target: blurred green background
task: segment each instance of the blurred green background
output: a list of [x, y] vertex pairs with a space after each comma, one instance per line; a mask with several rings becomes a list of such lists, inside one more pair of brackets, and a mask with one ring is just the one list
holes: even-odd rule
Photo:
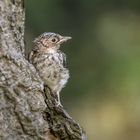
[[73, 39], [60, 48], [67, 54], [67, 59], [71, 77], [67, 85], [62, 91], [61, 96], [62, 103], [71, 116], [83, 126], [87, 134], [89, 140], [140, 140], [140, 1], [136, 0], [69, 0], [26, 0], [26, 32], [25, 36], [27, 45], [26, 52], [28, 53], [31, 49], [33, 45], [32, 42], [34, 38], [44, 32], [56, 32], [65, 35], [69, 35], [73, 37]]

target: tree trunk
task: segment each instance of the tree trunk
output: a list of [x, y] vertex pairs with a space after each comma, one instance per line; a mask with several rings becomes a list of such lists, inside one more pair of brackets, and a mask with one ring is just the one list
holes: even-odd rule
[[44, 86], [42, 81], [36, 71], [33, 65], [28, 62], [25, 57], [24, 52], [24, 22], [25, 18], [24, 5], [24, 0], [1, 0], [0, 3], [0, 139], [3, 140], [86, 140], [86, 137], [82, 129], [66, 112], [63, 107], [57, 107], [57, 104], [55, 98], [48, 88]]

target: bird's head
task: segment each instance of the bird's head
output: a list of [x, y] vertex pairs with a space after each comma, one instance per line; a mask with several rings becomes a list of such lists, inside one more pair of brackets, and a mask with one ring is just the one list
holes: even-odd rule
[[56, 50], [60, 48], [60, 45], [70, 39], [72, 38], [68, 36], [64, 36], [54, 33], [50, 32], [46, 32], [42, 34], [34, 40], [35, 45], [44, 47], [50, 49], [48, 48], [53, 49], [55, 49]]

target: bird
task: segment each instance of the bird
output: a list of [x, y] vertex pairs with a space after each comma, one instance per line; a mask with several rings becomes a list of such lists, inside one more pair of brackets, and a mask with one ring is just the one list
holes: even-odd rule
[[71, 39], [73, 37], [67, 36], [63, 36], [57, 33], [50, 32], [46, 32], [35, 38], [34, 43], [34, 47], [30, 53], [29, 56], [29, 62], [33, 64], [42, 80], [43, 80], [45, 86], [46, 85], [50, 89], [52, 93], [54, 93], [57, 97], [58, 106], [61, 105], [60, 99], [60, 95], [59, 95], [61, 91], [65, 86], [68, 81], [69, 77], [69, 71], [67, 67], [66, 66], [66, 55], [60, 50], [60, 46], [65, 42]]

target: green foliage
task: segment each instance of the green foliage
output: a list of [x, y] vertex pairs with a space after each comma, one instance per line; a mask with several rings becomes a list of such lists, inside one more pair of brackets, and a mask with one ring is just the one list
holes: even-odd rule
[[[136, 0], [131, 1], [119, 0], [106, 0], [108, 1], [98, 0], [43, 0], [38, 1], [26, 0], [26, 36], [27, 46], [33, 46], [32, 42], [33, 38], [43, 32], [48, 31], [57, 32], [66, 35], [70, 35], [73, 37], [72, 41], [66, 44], [62, 49], [68, 55], [67, 59], [71, 77], [66, 87], [62, 92], [66, 94], [60, 94], [63, 100], [63, 104], [68, 107], [78, 120], [81, 121], [86, 129], [90, 139], [105, 140], [128, 140], [134, 139], [134, 136], [140, 139], [139, 133], [140, 129], [137, 124], [140, 120], [140, 111], [138, 110], [140, 103], [139, 98], [140, 88], [139, 84], [140, 78], [140, 10], [140, 2]], [[124, 118], [126, 113], [129, 117]], [[137, 131], [133, 134], [132, 129]], [[78, 108], [83, 107], [83, 111]], [[27, 48], [28, 52], [31, 48]], [[99, 128], [101, 128], [101, 132]]]

